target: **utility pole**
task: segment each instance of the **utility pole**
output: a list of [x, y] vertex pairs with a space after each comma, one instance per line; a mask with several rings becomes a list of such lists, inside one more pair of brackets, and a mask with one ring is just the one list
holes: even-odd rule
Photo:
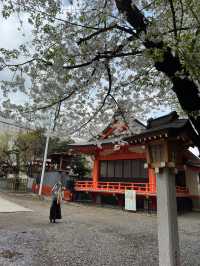
[[51, 114], [50, 117], [50, 124], [49, 129], [47, 133], [45, 149], [43, 163], [42, 172], [41, 176], [39, 192], [39, 196], [41, 196], [42, 192], [42, 189], [44, 177], [46, 164], [48, 149], [49, 142], [51, 133], [51, 131], [54, 132], [56, 125], [57, 118], [58, 118], [61, 106], [61, 100], [58, 104], [58, 106], [55, 112], [55, 116], [54, 118], [53, 125], [52, 127], [51, 118]]
[[50, 129], [47, 134], [46, 141], [44, 156], [43, 163], [41, 178], [40, 182], [39, 195], [40, 197], [42, 193], [42, 189], [44, 177], [45, 170], [47, 157], [48, 147], [50, 136]]

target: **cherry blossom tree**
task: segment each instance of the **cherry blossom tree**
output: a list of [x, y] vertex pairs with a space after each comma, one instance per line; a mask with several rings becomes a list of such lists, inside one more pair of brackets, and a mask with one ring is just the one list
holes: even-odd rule
[[[64, 126], [66, 133], [71, 134], [78, 132], [82, 136], [86, 132], [95, 133], [99, 124], [107, 122], [113, 114], [113, 110], [121, 110], [125, 120], [132, 113], [143, 119], [153, 111], [169, 106], [182, 111], [184, 115], [188, 116], [196, 131], [200, 134], [200, 99], [199, 80], [200, 58], [199, 54], [200, 42], [200, 22], [198, 15], [200, 8], [199, 0], [105, 0], [71, 1], [67, 4], [62, 1], [50, 0], [46, 1], [40, 0], [17, 0], [13, 1], [5, 0], [2, 3], [2, 14], [6, 20], [13, 15], [18, 16], [21, 24], [24, 19], [31, 25], [32, 39], [11, 51], [4, 48], [0, 49], [0, 61], [2, 70], [8, 70], [13, 72], [13, 80], [2, 82], [2, 89], [5, 95], [12, 91], [20, 91], [30, 97], [31, 103], [21, 106], [12, 106], [20, 115], [34, 120], [37, 115], [42, 116], [47, 109], [54, 108], [55, 116], [59, 118], [57, 125], [60, 129]], [[11, 103], [7, 100], [4, 107], [9, 108]], [[27, 79], [31, 85], [25, 87]]]

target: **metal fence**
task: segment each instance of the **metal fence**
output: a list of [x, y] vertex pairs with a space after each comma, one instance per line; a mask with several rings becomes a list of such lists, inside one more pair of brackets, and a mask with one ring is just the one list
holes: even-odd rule
[[2, 179], [1, 177], [0, 182], [0, 189], [2, 190], [7, 189], [7, 179]]
[[13, 178], [9, 178], [7, 179], [0, 179], [0, 189], [7, 190], [15, 192], [27, 192], [27, 187], [28, 179]]

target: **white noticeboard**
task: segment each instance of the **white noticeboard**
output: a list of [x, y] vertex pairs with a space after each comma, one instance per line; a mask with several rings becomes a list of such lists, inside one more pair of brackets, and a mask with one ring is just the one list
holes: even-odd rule
[[126, 190], [125, 193], [125, 210], [136, 211], [136, 191], [132, 190]]
[[27, 188], [30, 189], [32, 189], [32, 187], [34, 179], [32, 178], [28, 178]]

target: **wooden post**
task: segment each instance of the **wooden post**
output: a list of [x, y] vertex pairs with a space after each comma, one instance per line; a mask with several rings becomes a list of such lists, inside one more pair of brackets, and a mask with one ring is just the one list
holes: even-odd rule
[[60, 170], [62, 170], [63, 157], [61, 156], [60, 160], [59, 169]]
[[180, 266], [179, 238], [178, 235], [177, 212], [175, 179], [175, 176], [172, 169], [168, 168], [162, 168], [164, 169], [159, 169], [159, 173], [157, 175], [157, 205], [158, 227], [158, 231], [159, 253], [159, 266]]
[[156, 192], [156, 177], [154, 169], [150, 168], [148, 170], [149, 177], [150, 189], [151, 192]]
[[96, 159], [95, 157], [93, 168], [93, 172], [92, 176], [93, 180], [93, 184], [94, 188], [97, 188], [97, 186], [99, 179], [100, 162], [97, 157]]

